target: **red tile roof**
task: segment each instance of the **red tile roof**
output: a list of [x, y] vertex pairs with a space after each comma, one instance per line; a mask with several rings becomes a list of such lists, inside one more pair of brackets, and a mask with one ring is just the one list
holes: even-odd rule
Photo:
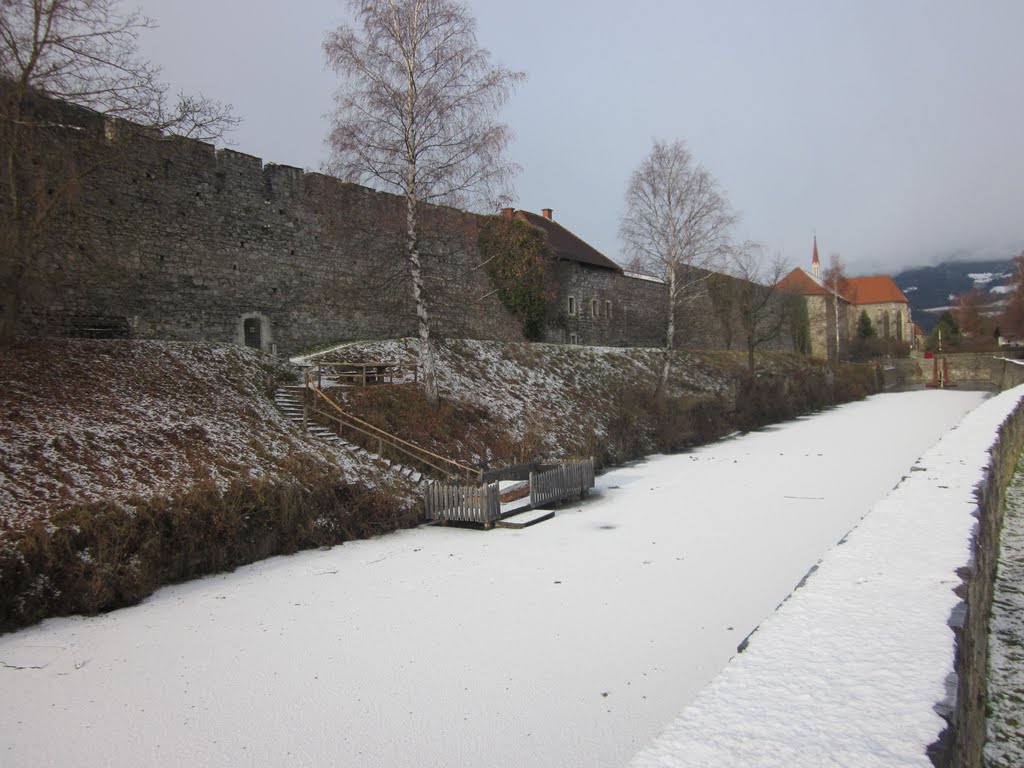
[[517, 210], [513, 215], [541, 229], [547, 234], [549, 247], [556, 259], [578, 262], [622, 273], [624, 268], [605, 256], [580, 238], [553, 220], [527, 211]]
[[909, 303], [905, 296], [895, 283], [892, 278], [886, 275], [875, 275], [865, 277], [849, 278], [846, 292], [852, 302], [859, 305], [885, 303]]
[[824, 285], [806, 272], [802, 268], [796, 267], [781, 280], [780, 280], [776, 287], [781, 291], [798, 295], [826, 295], [826, 290]]
[[922, 336], [926, 336], [923, 330], [917, 323], [913, 323], [913, 327], [915, 335]]

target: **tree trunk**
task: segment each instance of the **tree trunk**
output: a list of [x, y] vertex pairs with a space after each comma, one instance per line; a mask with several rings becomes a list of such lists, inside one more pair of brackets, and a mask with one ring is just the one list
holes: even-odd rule
[[751, 376], [753, 376], [755, 372], [755, 352], [756, 342], [754, 338], [748, 335], [747, 341], [748, 361], [748, 370]]
[[840, 339], [839, 316], [839, 298], [837, 289], [836, 287], [834, 295], [835, 334], [836, 359], [837, 363], [840, 359]]
[[663, 355], [662, 367], [655, 395], [658, 400], [662, 397], [666, 388], [671, 369], [671, 359], [674, 342], [675, 322], [676, 278], [674, 266], [670, 264], [667, 269], [668, 300], [665, 345]]
[[409, 261], [413, 295], [416, 311], [419, 341], [419, 363], [421, 368], [424, 393], [431, 408], [436, 411], [439, 405], [439, 395], [436, 377], [436, 372], [430, 332], [429, 313], [424, 288], [418, 247], [419, 233], [417, 211], [417, 201], [414, 193], [410, 193], [406, 195], [407, 207], [407, 254]]

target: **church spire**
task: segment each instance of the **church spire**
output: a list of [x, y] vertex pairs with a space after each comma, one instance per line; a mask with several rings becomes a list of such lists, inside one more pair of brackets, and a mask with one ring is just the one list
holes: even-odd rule
[[820, 262], [816, 237], [815, 234], [812, 261], [812, 270], [814, 278], [820, 278]]

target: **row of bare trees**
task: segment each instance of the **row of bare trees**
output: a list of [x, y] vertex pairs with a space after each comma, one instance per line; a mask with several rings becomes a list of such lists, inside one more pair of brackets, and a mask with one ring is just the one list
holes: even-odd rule
[[[343, 78], [331, 133], [332, 171], [343, 178], [397, 193], [407, 201], [406, 253], [420, 339], [420, 360], [428, 402], [436, 407], [438, 395], [431, 344], [431, 298], [425, 289], [420, 261], [421, 205], [440, 203], [493, 211], [508, 194], [513, 167], [502, 157], [511, 135], [496, 115], [523, 74], [492, 64], [488, 53], [476, 43], [474, 20], [465, 7], [449, 0], [350, 0], [355, 23], [329, 34], [323, 46], [329, 63]], [[683, 142], [658, 143], [630, 179], [620, 233], [638, 270], [663, 278], [666, 286], [665, 345], [658, 390], [661, 394], [670, 374], [677, 318], [708, 293], [709, 278], [726, 270], [736, 278], [730, 285], [752, 372], [755, 349], [780, 335], [786, 312], [774, 289], [786, 267], [780, 256], [769, 257], [759, 245], [730, 239], [736, 217], [713, 175], [695, 162]]]
[[[695, 308], [715, 293], [718, 304], [726, 306], [723, 323], [729, 327], [735, 313], [747, 352], [749, 371], [754, 370], [756, 348], [779, 337], [786, 317], [786, 304], [774, 288], [785, 273], [786, 264], [780, 255], [769, 256], [759, 244], [749, 241], [735, 242], [732, 231], [738, 217], [712, 174], [695, 160], [683, 141], [666, 142], [656, 141], [651, 151], [629, 178], [625, 199], [626, 211], [620, 222], [620, 234], [631, 260], [632, 269], [663, 279], [666, 288], [665, 333], [662, 363], [657, 392], [663, 392], [670, 374], [678, 320], [701, 310]], [[718, 280], [724, 272], [734, 279]]]

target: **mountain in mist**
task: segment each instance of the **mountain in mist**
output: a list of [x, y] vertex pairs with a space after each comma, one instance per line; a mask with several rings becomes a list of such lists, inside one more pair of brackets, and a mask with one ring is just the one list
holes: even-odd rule
[[951, 307], [956, 296], [976, 288], [985, 297], [993, 312], [998, 311], [1000, 304], [1011, 289], [1010, 280], [1016, 273], [1013, 257], [995, 260], [975, 261], [950, 260], [933, 266], [912, 268], [893, 275], [893, 279], [906, 296], [910, 304], [912, 318], [926, 333], [930, 333], [942, 312]]

